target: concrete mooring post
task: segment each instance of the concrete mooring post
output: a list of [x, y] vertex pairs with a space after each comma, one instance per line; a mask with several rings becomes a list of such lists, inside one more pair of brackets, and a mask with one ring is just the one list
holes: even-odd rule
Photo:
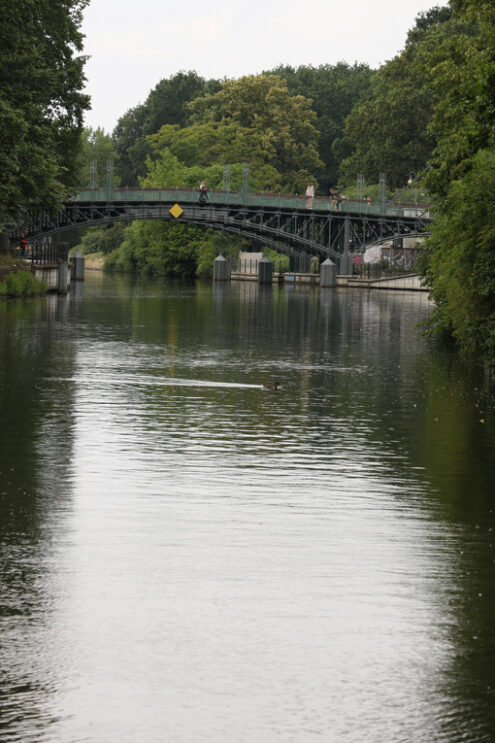
[[68, 288], [68, 263], [65, 261], [61, 261], [58, 266], [57, 273], [57, 290], [58, 294], [67, 294]]
[[260, 284], [271, 284], [273, 280], [273, 264], [267, 256], [263, 256], [258, 263], [258, 279]]
[[85, 275], [85, 258], [79, 251], [71, 256], [71, 262], [72, 266], [71, 271], [71, 281], [84, 281]]
[[229, 264], [227, 260], [224, 256], [220, 255], [214, 259], [213, 264], [213, 281], [226, 281], [230, 279], [230, 275]]
[[328, 257], [321, 265], [320, 270], [320, 287], [332, 287], [336, 286], [336, 266], [334, 262]]

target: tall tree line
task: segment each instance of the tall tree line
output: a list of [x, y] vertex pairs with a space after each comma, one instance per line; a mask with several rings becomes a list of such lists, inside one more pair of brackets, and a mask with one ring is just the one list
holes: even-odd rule
[[435, 72], [429, 83], [438, 101], [429, 126], [436, 142], [427, 184], [435, 200], [436, 213], [431, 237], [429, 241], [425, 275], [436, 303], [436, 310], [433, 320], [436, 327], [451, 334], [465, 356], [475, 355], [495, 368], [495, 35], [495, 6], [491, 0], [451, 0], [452, 16], [460, 23], [476, 29], [476, 33], [462, 34], [447, 39], [435, 51]]
[[83, 10], [89, 0], [2, 0], [0, 22], [0, 227], [22, 221], [24, 215], [31, 210], [57, 208], [77, 182], [75, 163], [80, 150], [83, 113], [89, 106], [89, 99], [81, 92], [84, 81], [84, 58], [78, 54], [82, 49], [82, 35], [80, 31]]
[[[242, 127], [246, 138], [265, 127], [266, 136], [258, 148], [254, 159], [259, 158], [265, 146], [264, 164], [273, 166], [282, 176], [280, 184], [274, 183], [273, 188], [283, 187], [284, 177], [288, 188], [297, 186], [294, 176], [295, 159], [299, 162], [300, 180], [310, 177], [320, 184], [320, 190], [325, 193], [339, 180], [339, 166], [343, 152], [348, 152], [349, 144], [343, 141], [345, 120], [354, 105], [368, 89], [373, 73], [367, 65], [350, 65], [340, 63], [336, 65], [291, 67], [285, 66], [254, 76], [248, 76], [239, 80], [206, 80], [194, 72], [181, 72], [159, 83], [150, 93], [145, 102], [127, 111], [119, 120], [112, 136], [115, 147], [116, 171], [123, 185], [136, 186], [148, 172], [149, 159], [158, 158], [157, 146], [149, 136], [158, 134], [163, 126], [175, 127], [175, 140], [192, 138], [193, 132], [176, 134], [197, 125], [215, 125], [218, 138], [228, 138], [224, 127], [233, 126]], [[177, 158], [186, 165], [206, 166], [199, 159], [194, 164], [190, 157], [199, 151], [175, 143], [174, 148], [181, 151]], [[288, 162], [288, 134], [291, 127], [295, 132], [300, 154]], [[219, 150], [217, 164], [229, 163], [226, 153]], [[249, 157], [243, 152], [242, 157], [249, 163]], [[285, 178], [291, 171], [292, 177]]]

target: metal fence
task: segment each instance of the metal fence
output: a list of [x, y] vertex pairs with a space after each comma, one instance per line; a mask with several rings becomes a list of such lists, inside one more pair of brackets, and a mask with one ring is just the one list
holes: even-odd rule
[[415, 269], [395, 267], [378, 263], [370, 264], [353, 264], [353, 276], [360, 278], [374, 280], [382, 278], [389, 278], [397, 276], [409, 275], [414, 272]]
[[69, 245], [66, 243], [36, 243], [28, 245], [25, 249], [23, 257], [30, 259], [33, 265], [56, 265], [62, 262], [68, 261]]

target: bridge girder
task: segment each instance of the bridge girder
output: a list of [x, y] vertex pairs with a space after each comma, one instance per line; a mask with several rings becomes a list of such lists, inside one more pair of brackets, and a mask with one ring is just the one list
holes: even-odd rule
[[27, 228], [30, 240], [41, 239], [70, 229], [87, 227], [119, 220], [156, 219], [217, 230], [248, 238], [261, 245], [267, 245], [282, 253], [293, 254], [309, 253], [339, 262], [344, 252], [355, 254], [361, 253], [371, 245], [378, 245], [388, 240], [428, 234], [428, 220], [418, 216], [408, 217], [371, 215], [341, 212], [318, 212], [306, 209], [293, 209], [235, 204], [209, 204], [189, 203], [180, 205], [184, 212], [176, 220], [169, 211], [175, 202], [102, 202], [96, 203], [79, 201], [70, 203], [54, 217], [44, 213], [34, 215]]

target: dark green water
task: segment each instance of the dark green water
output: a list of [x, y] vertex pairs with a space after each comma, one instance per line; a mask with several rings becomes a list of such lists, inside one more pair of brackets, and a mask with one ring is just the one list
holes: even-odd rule
[[[465, 369], [452, 354], [419, 337], [415, 325], [429, 315], [424, 294], [283, 288], [264, 289], [252, 284], [183, 286], [90, 275], [68, 297], [0, 304], [0, 740], [35, 743], [228, 743], [251, 742], [421, 743], [495, 740], [495, 399], [484, 378]], [[262, 390], [262, 383], [281, 382], [280, 392]]]

